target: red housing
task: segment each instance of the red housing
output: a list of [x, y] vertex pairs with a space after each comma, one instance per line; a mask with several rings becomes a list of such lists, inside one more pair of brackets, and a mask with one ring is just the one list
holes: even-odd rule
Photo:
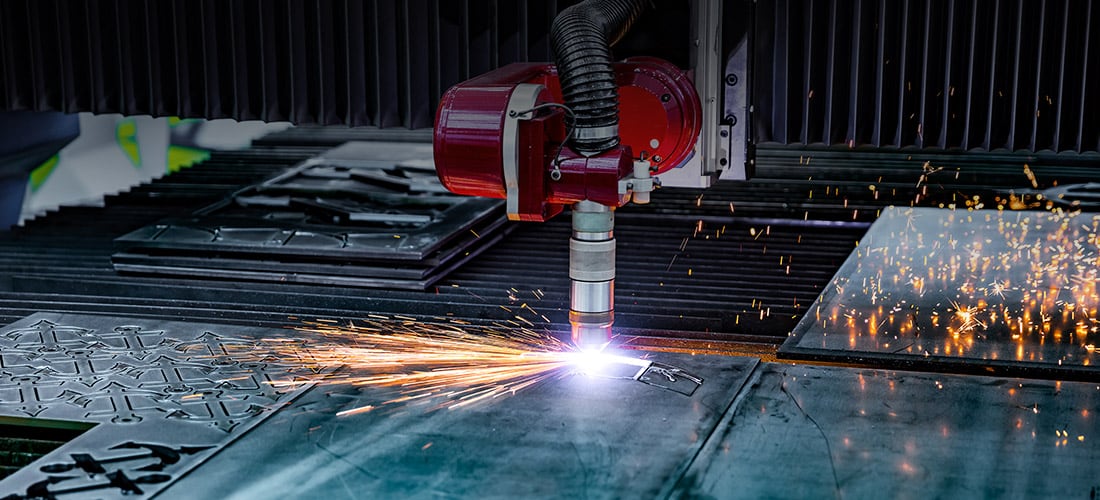
[[[509, 214], [512, 219], [542, 221], [559, 213], [563, 206], [588, 199], [609, 206], [621, 206], [626, 200], [619, 193], [619, 180], [632, 175], [635, 156], [643, 156], [652, 161], [658, 173], [680, 165], [692, 156], [699, 132], [701, 112], [695, 88], [681, 71], [669, 63], [654, 58], [633, 58], [613, 66], [620, 89], [620, 147], [595, 156], [585, 157], [562, 145], [566, 133], [564, 113], [560, 108], [546, 108], [516, 123], [514, 145], [518, 157], [517, 200], [509, 205]], [[546, 87], [537, 93], [534, 104], [561, 103], [560, 85], [552, 65], [527, 63], [509, 65], [452, 87], [444, 95], [438, 107], [434, 135], [434, 152], [437, 174], [446, 188], [458, 194], [503, 198], [507, 197], [504, 168], [505, 132], [509, 101], [520, 84], [538, 84]]]

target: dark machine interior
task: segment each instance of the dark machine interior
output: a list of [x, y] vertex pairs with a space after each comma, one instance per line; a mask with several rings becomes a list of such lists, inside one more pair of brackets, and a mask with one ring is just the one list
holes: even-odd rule
[[424, 399], [448, 403], [426, 407], [401, 399], [401, 386], [354, 382], [379, 367], [320, 360], [316, 347], [366, 342], [333, 328], [427, 336], [459, 328], [469, 340], [545, 335], [568, 340], [570, 325], [570, 211], [543, 223], [508, 221], [503, 200], [450, 195], [436, 179], [431, 147], [437, 104], [447, 88], [513, 62], [553, 61], [549, 35], [555, 16], [576, 1], [327, 1], [75, 2], [26, 0], [0, 5], [0, 194], [17, 213], [28, 171], [78, 134], [66, 117], [79, 112], [294, 122], [295, 127], [255, 140], [248, 149], [216, 152], [202, 164], [105, 198], [102, 207], [64, 207], [0, 233], [0, 417], [0, 498], [430, 497], [766, 498], [999, 497], [1096, 498], [1099, 444], [1100, 194], [1100, 12], [1090, 1], [653, 1], [613, 50], [614, 57], [659, 56], [697, 79], [706, 56], [694, 51], [700, 26], [716, 26], [717, 116], [701, 129], [725, 140], [719, 165], [747, 173], [745, 180], [722, 177], [707, 188], [662, 186], [648, 203], [617, 208], [614, 355], [646, 360], [636, 375], [584, 375], [567, 365], [527, 387], [510, 385], [467, 407], [443, 388]]

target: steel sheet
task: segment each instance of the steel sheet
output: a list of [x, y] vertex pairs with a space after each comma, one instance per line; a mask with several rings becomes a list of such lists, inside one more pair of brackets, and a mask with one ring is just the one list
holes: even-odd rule
[[760, 365], [734, 409], [725, 418], [676, 489], [674, 498], [1095, 498], [1100, 485], [1096, 460], [1100, 455], [1100, 387], [1096, 383], [1044, 381], [828, 367], [797, 366], [769, 363]]
[[406, 411], [375, 411], [337, 418], [335, 412], [364, 404], [377, 404], [392, 396], [382, 389], [359, 390], [344, 386], [317, 387], [292, 406], [226, 449], [203, 467], [166, 490], [160, 498], [479, 498], [549, 497], [568, 498], [653, 498], [680, 475], [724, 412], [757, 362], [754, 358], [653, 354], [653, 359], [685, 370], [705, 381], [691, 396], [632, 380], [596, 378], [576, 375], [554, 379], [509, 397], [468, 408], [427, 412], [415, 407]]
[[1100, 375], [1095, 345], [1100, 344], [1100, 238], [1100, 215], [1086, 213], [890, 208], [884, 211], [781, 348], [780, 355], [848, 362], [865, 362], [899, 368], [916, 368], [1092, 380]]

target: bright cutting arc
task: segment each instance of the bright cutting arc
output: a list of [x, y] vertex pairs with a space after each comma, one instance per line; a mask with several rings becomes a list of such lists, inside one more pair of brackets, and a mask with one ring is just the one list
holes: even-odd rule
[[551, 378], [575, 373], [599, 375], [605, 365], [621, 364], [639, 367], [636, 376], [649, 366], [650, 361], [588, 350], [581, 351], [549, 334], [526, 329], [505, 329], [467, 325], [444, 325], [423, 323], [409, 319], [404, 321], [374, 320], [344, 325], [325, 322], [310, 322], [295, 329], [322, 336], [322, 340], [307, 344], [270, 338], [265, 342], [279, 357], [295, 357], [314, 370], [342, 367], [338, 374], [318, 377], [307, 382], [399, 388], [399, 395], [376, 405], [361, 406], [340, 412], [341, 416], [370, 411], [382, 406], [400, 403], [431, 402], [433, 409], [454, 409], [480, 402], [511, 395]]

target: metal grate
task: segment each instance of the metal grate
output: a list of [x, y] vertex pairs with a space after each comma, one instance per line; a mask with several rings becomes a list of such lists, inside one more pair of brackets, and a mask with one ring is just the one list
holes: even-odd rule
[[[843, 156], [827, 152], [761, 148], [757, 177], [751, 181], [721, 182], [709, 190], [661, 189], [650, 205], [626, 207], [617, 213], [618, 263], [616, 325], [623, 333], [712, 340], [749, 338], [779, 343], [786, 337], [884, 206], [935, 206], [962, 203], [978, 195], [988, 203], [1019, 185], [1031, 186], [1018, 157], [1007, 163], [989, 155], [937, 155], [899, 154], [880, 156], [878, 166], [853, 165]], [[244, 186], [264, 180], [328, 149], [302, 146], [317, 129], [293, 129], [266, 138], [250, 151], [215, 152], [207, 162], [106, 199], [104, 207], [65, 208], [0, 237], [0, 323], [39, 311], [84, 312], [279, 326], [309, 318], [358, 318], [370, 314], [455, 318], [480, 324], [519, 322], [514, 311], [525, 303], [549, 319], [548, 329], [567, 329], [569, 215], [541, 224], [520, 224], [512, 233], [426, 290], [364, 290], [350, 287], [201, 278], [170, 278], [119, 275], [111, 266], [115, 238], [161, 219], [182, 216], [216, 202]], [[1031, 169], [1041, 187], [1090, 179], [1088, 164], [1053, 156], [1031, 161]], [[925, 175], [925, 161], [941, 171]]]
[[60, 447], [94, 426], [94, 424], [54, 420], [38, 419], [33, 420], [8, 417], [0, 417], [0, 481], [43, 456]]
[[757, 3], [754, 48], [755, 139], [760, 143], [892, 148], [1080, 152], [1100, 150], [1100, 94], [1097, 90], [1100, 79], [1100, 9], [1088, 0], [1046, 1], [1022, 0], [998, 1], [914, 0], [894, 1], [824, 0], [800, 1], [777, 0]]

